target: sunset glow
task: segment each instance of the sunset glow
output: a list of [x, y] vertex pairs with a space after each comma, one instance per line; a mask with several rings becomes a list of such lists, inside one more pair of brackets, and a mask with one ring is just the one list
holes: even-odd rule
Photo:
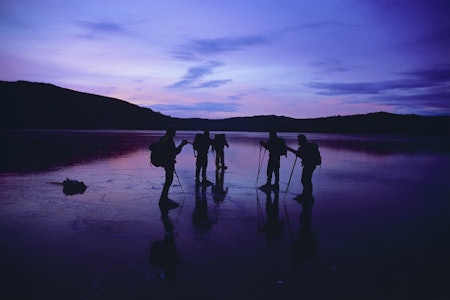
[[403, 114], [450, 115], [450, 17], [450, 2], [446, 0], [412, 0], [379, 1], [345, 0], [309, 1], [251, 0], [205, 1], [201, 0], [111, 1], [85, 0], [64, 2], [52, 0], [2, 0], [0, 4], [0, 80], [9, 81], [21, 80], [50, 83], [62, 87], [121, 99], [175, 117], [220, 118], [271, 114], [305, 118], [384, 111]]

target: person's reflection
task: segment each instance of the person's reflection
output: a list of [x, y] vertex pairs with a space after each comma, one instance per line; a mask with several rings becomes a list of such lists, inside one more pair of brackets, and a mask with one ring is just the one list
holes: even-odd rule
[[213, 196], [214, 202], [219, 203], [223, 201], [228, 191], [228, 188], [224, 189], [224, 169], [217, 169], [216, 171], [215, 178], [215, 182], [212, 187]]
[[182, 264], [181, 260], [177, 254], [177, 251], [174, 236], [174, 227], [172, 222], [168, 214], [168, 209], [162, 208], [164, 209], [160, 209], [161, 213], [161, 219], [163, 223], [165, 231], [164, 239], [161, 241], [156, 241], [151, 243], [150, 252], [150, 259], [149, 261], [151, 265], [157, 266], [163, 269], [162, 277], [169, 279], [174, 279], [176, 272], [176, 266]]
[[[283, 231], [284, 227], [284, 221], [280, 220], [279, 213], [279, 190], [271, 190], [273, 191], [267, 190], [269, 191], [265, 191], [266, 197], [266, 221], [264, 225], [260, 229], [260, 231], [264, 232], [269, 243], [273, 241], [275, 238], [280, 236]], [[273, 198], [271, 197], [273, 192]]]
[[195, 210], [194, 210], [192, 218], [193, 224], [199, 227], [206, 228], [211, 228], [212, 224], [209, 217], [208, 213], [208, 209], [206, 195], [206, 191], [207, 187], [205, 186], [196, 186], [195, 191]]
[[314, 236], [311, 223], [312, 221], [312, 210], [314, 203], [314, 197], [305, 197], [299, 202], [302, 206], [302, 211], [300, 215], [299, 226], [299, 234], [297, 243], [295, 249], [295, 253], [294, 255], [296, 264], [299, 264], [305, 261], [314, 257], [317, 251], [317, 247], [318, 243]]

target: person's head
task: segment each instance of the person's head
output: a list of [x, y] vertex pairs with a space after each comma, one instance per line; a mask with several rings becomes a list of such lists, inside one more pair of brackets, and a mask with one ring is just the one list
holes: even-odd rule
[[298, 144], [301, 146], [305, 145], [307, 143], [307, 139], [305, 135], [303, 134], [299, 134], [298, 137]]
[[176, 132], [175, 127], [168, 127], [166, 130], [166, 136], [173, 137], [175, 136]]
[[272, 138], [278, 137], [277, 136], [277, 134], [275, 130], [270, 130], [269, 133], [269, 137]]

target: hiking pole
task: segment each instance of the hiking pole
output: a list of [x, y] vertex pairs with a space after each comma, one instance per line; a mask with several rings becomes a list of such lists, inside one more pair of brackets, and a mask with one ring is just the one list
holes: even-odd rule
[[296, 155], [294, 162], [290, 176], [288, 182], [285, 193], [284, 200], [285, 200], [290, 184], [293, 174], [297, 160], [298, 157]]
[[176, 218], [175, 221], [176, 225], [178, 222], [178, 220], [181, 214], [182, 208], [183, 208], [186, 197], [186, 195], [182, 186], [178, 175], [176, 171], [174, 169], [174, 172], [176, 176], [181, 189], [184, 195], [184, 197], [180, 205], [180, 209], [179, 210]]
[[[184, 198], [186, 198], [186, 193], [185, 193], [180, 181], [179, 177], [176, 171], [174, 169], [174, 172], [176, 176], [181, 189], [183, 194], [184, 194]], [[184, 199], [183, 200], [184, 202]]]
[[260, 171], [260, 167], [261, 163], [260, 164], [261, 158], [262, 147], [260, 144], [260, 148], [258, 162], [258, 166], [257, 175], [255, 183], [255, 187], [259, 186], [258, 185], [258, 179]]
[[261, 168], [262, 168], [262, 164], [264, 160], [265, 152], [266, 154], [266, 149], [264, 149], [264, 152], [261, 159], [262, 145], [260, 145], [259, 159], [258, 168], [257, 176], [256, 181], [256, 187], [258, 186], [258, 182]]

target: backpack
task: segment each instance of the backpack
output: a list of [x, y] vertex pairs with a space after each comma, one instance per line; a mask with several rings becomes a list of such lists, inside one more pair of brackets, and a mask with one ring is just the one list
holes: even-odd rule
[[150, 161], [151, 165], [158, 167], [163, 167], [164, 165], [165, 160], [165, 156], [163, 144], [162, 139], [158, 141], [150, 144], [149, 147], [150, 152], [151, 150], [150, 157]]
[[287, 155], [287, 148], [285, 139], [277, 137], [273, 142], [272, 146], [273, 148], [274, 153], [278, 154], [280, 156]]
[[282, 138], [279, 138], [278, 140], [278, 144], [280, 156], [287, 155], [287, 151], [286, 140]]
[[200, 146], [201, 147], [203, 136], [203, 134], [199, 133], [198, 132], [195, 136], [194, 140], [193, 145], [194, 150], [199, 150]]
[[195, 138], [193, 144], [193, 148], [198, 152], [203, 153], [208, 152], [208, 150], [211, 144], [211, 141], [209, 137], [201, 133], [199, 133], [195, 135]]
[[226, 139], [225, 134], [215, 134], [214, 142], [214, 146], [218, 148], [220, 148], [224, 147], [227, 143]]
[[319, 146], [315, 143], [310, 143], [311, 147], [311, 156], [312, 163], [313, 161], [315, 165], [321, 165], [322, 161], [321, 160], [321, 155], [319, 150]]

